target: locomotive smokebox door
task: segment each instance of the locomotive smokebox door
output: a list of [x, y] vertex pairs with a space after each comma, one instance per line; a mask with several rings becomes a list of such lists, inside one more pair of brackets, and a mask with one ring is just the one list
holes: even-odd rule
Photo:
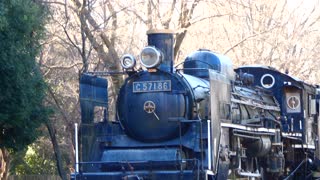
[[[231, 89], [230, 80], [226, 78], [226, 76], [214, 70], [209, 70], [210, 82], [210, 88], [211, 120], [211, 147], [212, 147], [210, 151], [212, 155], [211, 156], [211, 160], [209, 159], [212, 163], [212, 170], [215, 174], [217, 171], [219, 155], [219, 150], [220, 144], [223, 146], [228, 144], [229, 138], [221, 135], [225, 130], [221, 126], [221, 122], [228, 119], [228, 114], [230, 114], [230, 109], [230, 105]], [[220, 143], [220, 139], [222, 139], [221, 141]], [[211, 169], [211, 167], [208, 168]]]

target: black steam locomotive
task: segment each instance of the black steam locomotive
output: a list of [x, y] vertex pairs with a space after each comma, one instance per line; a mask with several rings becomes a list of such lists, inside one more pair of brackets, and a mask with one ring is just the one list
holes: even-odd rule
[[[140, 54], [140, 64], [144, 69], [136, 69], [136, 59], [131, 55], [125, 55], [120, 59], [124, 72], [119, 72], [127, 75], [119, 93], [116, 105], [117, 109], [116, 119], [108, 119], [108, 107], [107, 80], [100, 76], [107, 75], [113, 75], [118, 73], [87, 73], [82, 75], [80, 82], [80, 96], [82, 119], [79, 134], [80, 159], [76, 164], [76, 172], [72, 175], [72, 179], [234, 179], [242, 178], [261, 179], [310, 179], [318, 177], [317, 166], [320, 156], [318, 139], [320, 131], [318, 123], [319, 108], [317, 88], [302, 81], [269, 67], [261, 66], [246, 66], [233, 70], [231, 61], [227, 57], [217, 54], [205, 49], [201, 49], [189, 55], [182, 64], [173, 68], [173, 33], [166, 31], [148, 31], [148, 46], [143, 49]], [[104, 112], [98, 120], [97, 115], [99, 109]]]

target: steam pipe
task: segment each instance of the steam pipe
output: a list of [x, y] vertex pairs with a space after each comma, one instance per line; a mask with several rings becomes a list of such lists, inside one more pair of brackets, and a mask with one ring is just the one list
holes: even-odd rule
[[257, 178], [261, 177], [261, 174], [257, 173], [246, 172], [242, 172], [241, 169], [237, 169], [237, 174], [241, 176], [252, 177], [256, 177]]
[[[245, 172], [242, 170], [241, 163], [241, 159], [240, 155], [238, 155], [237, 160], [238, 168], [237, 166], [236, 172], [238, 175], [243, 176], [250, 177], [254, 177], [258, 178], [262, 176], [261, 175], [259, 172], [255, 173], [249, 172]], [[240, 139], [241, 138], [237, 137], [237, 148], [240, 148]]]
[[211, 138], [210, 123], [211, 125], [210, 120], [207, 120], [208, 135], [207, 141], [208, 141], [207, 145], [208, 143], [208, 170], [211, 170], [211, 141], [210, 143]]
[[241, 163], [241, 158], [239, 155], [238, 159], [239, 165], [236, 171], [237, 174], [241, 176], [251, 177], [255, 177], [257, 178], [261, 177], [261, 174], [259, 172], [255, 173], [249, 172], [245, 172], [242, 170]]
[[79, 124], [75, 123], [75, 153], [76, 157], [75, 162], [76, 160], [75, 167], [76, 165], [75, 169], [75, 172], [78, 173], [79, 173], [79, 164], [78, 149], [78, 125]]

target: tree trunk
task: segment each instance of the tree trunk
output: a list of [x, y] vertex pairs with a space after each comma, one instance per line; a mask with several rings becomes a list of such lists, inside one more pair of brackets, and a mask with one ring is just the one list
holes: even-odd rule
[[182, 32], [177, 34], [176, 36], [176, 40], [174, 48], [174, 60], [176, 59], [179, 52], [179, 50], [186, 35], [187, 31], [186, 29]]
[[10, 162], [11, 162], [10, 154], [5, 148], [1, 148], [1, 151], [3, 159], [1, 161], [1, 167], [0, 167], [2, 172], [1, 173], [0, 179], [4, 179], [4, 180], [8, 179], [9, 173]]
[[56, 132], [54, 128], [50, 122], [47, 122], [46, 125], [47, 128], [50, 136], [53, 147], [56, 160], [58, 172], [62, 180], [67, 180], [67, 176], [65, 170], [64, 170], [62, 161], [60, 149], [58, 143], [56, 136]]

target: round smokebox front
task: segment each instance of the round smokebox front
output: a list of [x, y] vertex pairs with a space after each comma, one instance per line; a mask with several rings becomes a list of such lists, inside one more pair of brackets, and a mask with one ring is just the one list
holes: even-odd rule
[[[133, 77], [129, 78], [120, 90], [117, 104], [118, 116], [126, 132], [131, 136], [141, 141], [156, 142], [166, 140], [177, 137], [179, 134], [179, 124], [178, 119], [187, 119], [191, 118], [192, 107], [191, 103], [192, 99], [191, 96], [186, 89], [187, 87], [184, 81], [179, 77], [166, 72], [160, 72], [153, 73], [145, 72], [139, 73]], [[181, 129], [184, 133], [186, 126], [182, 124]]]

